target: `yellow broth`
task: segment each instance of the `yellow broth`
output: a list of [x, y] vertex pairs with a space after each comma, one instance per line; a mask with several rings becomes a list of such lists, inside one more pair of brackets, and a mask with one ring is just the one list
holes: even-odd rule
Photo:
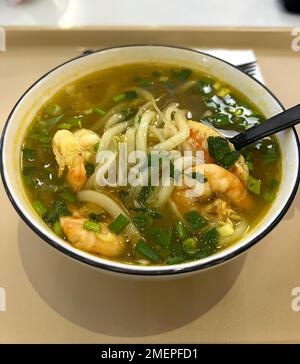
[[[92, 129], [97, 125], [97, 133], [101, 136], [103, 132], [105, 113], [113, 108], [124, 113], [127, 118], [132, 118], [142, 102], [134, 98], [122, 99], [122, 94], [138, 87], [150, 91], [155, 98], [160, 98], [157, 104], [161, 110], [174, 101], [180, 109], [189, 110], [189, 117], [196, 121], [202, 121], [217, 128], [242, 131], [251, 126], [264, 121], [263, 113], [242, 94], [229, 85], [194, 70], [177, 69], [166, 65], [143, 65], [137, 64], [108, 69], [85, 77], [66, 87], [60, 91], [42, 107], [32, 122], [24, 141], [21, 159], [24, 185], [29, 198], [37, 212], [54, 230], [58, 235], [67, 240], [59, 225], [60, 214], [69, 214], [75, 209], [84, 207], [93, 217], [97, 216], [97, 221], [111, 223], [111, 217], [96, 205], [78, 202], [75, 195], [70, 189], [65, 174], [58, 178], [58, 167], [52, 149], [52, 139], [57, 130], [66, 129], [73, 131], [80, 128]], [[184, 251], [182, 244], [183, 239], [175, 228], [179, 218], [166, 206], [145, 216], [143, 210], [134, 208], [133, 201], [126, 188], [107, 188], [106, 192], [116, 201], [127, 208], [131, 218], [139, 223], [139, 219], [148, 219], [145, 226], [139, 226], [144, 242], [158, 258], [153, 260], [136, 249], [135, 242], [126, 237], [126, 251], [112, 259], [131, 264], [153, 264], [158, 265], [173, 264], [202, 258], [224, 248], [227, 244], [220, 245], [216, 242], [219, 238], [215, 231], [211, 238], [213, 245], [207, 249], [201, 247], [209, 230], [209, 224], [199, 231], [191, 231], [189, 226], [184, 226], [186, 238], [192, 237], [199, 244], [193, 253]], [[248, 222], [248, 229], [253, 228], [264, 216], [276, 196], [281, 176], [281, 160], [279, 146], [275, 136], [258, 142], [240, 151], [247, 161], [253, 184], [249, 188], [249, 192], [255, 203], [250, 211], [235, 210]], [[94, 166], [86, 165], [87, 175], [93, 174]], [[197, 81], [192, 87], [188, 87], [188, 81]], [[53, 205], [58, 201], [57, 209], [53, 212]]]

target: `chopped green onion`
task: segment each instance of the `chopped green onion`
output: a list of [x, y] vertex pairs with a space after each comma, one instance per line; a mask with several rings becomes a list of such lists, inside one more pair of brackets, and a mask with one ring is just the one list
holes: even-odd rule
[[137, 92], [133, 90], [130, 90], [123, 93], [118, 94], [112, 97], [112, 100], [115, 102], [119, 102], [127, 100], [132, 100], [138, 97], [138, 96]]
[[89, 220], [85, 220], [83, 226], [86, 230], [92, 231], [98, 233], [101, 231], [101, 227], [99, 223]]
[[153, 81], [148, 80], [140, 77], [134, 77], [134, 81], [138, 83], [137, 84], [141, 87], [147, 88], [152, 86], [153, 85]]
[[32, 204], [37, 213], [41, 216], [43, 216], [47, 211], [47, 209], [43, 203], [39, 200], [34, 200]]
[[73, 118], [69, 118], [66, 122], [66, 123], [72, 125], [70, 126], [75, 128], [77, 127], [82, 128], [82, 125], [81, 120], [82, 122], [82, 117], [71, 117]]
[[118, 94], [112, 97], [112, 100], [115, 102], [120, 102], [125, 100], [126, 98], [126, 97], [125, 93], [122, 93]]
[[77, 201], [76, 196], [68, 189], [64, 189], [66, 190], [63, 190], [60, 194], [61, 197], [68, 202], [73, 203], [75, 203]]
[[252, 172], [254, 169], [254, 165], [252, 161], [250, 160], [246, 160], [246, 164], [250, 172]]
[[154, 261], [156, 262], [160, 260], [160, 258], [158, 254], [142, 239], [139, 239], [137, 243], [136, 242], [135, 250], [146, 258], [152, 261]]
[[236, 128], [238, 127], [240, 129], [245, 129], [246, 125], [247, 125], [246, 120], [244, 117], [233, 116], [231, 119], [233, 123], [234, 123]]
[[157, 244], [165, 248], [169, 247], [171, 243], [172, 239], [172, 231], [168, 229], [161, 229], [160, 228], [159, 233], [156, 238], [155, 241]]
[[96, 107], [92, 110], [94, 110], [94, 112], [102, 116], [105, 116], [106, 115], [106, 111], [105, 111], [102, 109], [98, 107]]
[[243, 109], [242, 108], [238, 108], [233, 112], [235, 116], [241, 116], [243, 113]]
[[171, 244], [172, 238], [172, 232], [170, 229], [149, 227], [145, 231], [145, 236], [156, 244], [159, 245], [164, 248], [168, 248]]
[[173, 256], [169, 257], [165, 260], [165, 262], [166, 264], [171, 265], [182, 263], [184, 260], [184, 258], [182, 257], [176, 257], [178, 256], [172, 257]]
[[198, 231], [202, 229], [204, 227], [208, 225], [208, 220], [203, 217], [196, 211], [191, 211], [187, 213], [186, 212], [185, 217], [186, 219], [190, 228], [194, 231]]
[[215, 117], [212, 120], [213, 125], [217, 128], [224, 128], [224, 129], [230, 126], [231, 125], [230, 123], [229, 116], [225, 114], [220, 112], [221, 113], [216, 113]]
[[261, 185], [261, 181], [257, 179], [256, 179], [250, 175], [249, 178], [247, 186], [247, 189], [257, 195], [261, 194], [260, 193]]
[[60, 129], [70, 130], [72, 127], [70, 124], [66, 123], [63, 123], [59, 125], [58, 124], [57, 128]]
[[48, 105], [47, 105], [45, 109], [46, 113], [52, 116], [57, 116], [61, 114], [62, 112], [62, 107], [61, 107], [57, 104], [50, 104]]
[[189, 238], [185, 240], [182, 243], [183, 250], [188, 254], [191, 255], [195, 254], [197, 251], [198, 243], [195, 238]]
[[177, 221], [175, 225], [175, 228], [176, 234], [178, 238], [178, 239], [183, 240], [186, 238], [187, 234], [186, 230], [183, 223], [181, 221]]
[[52, 127], [56, 125], [64, 116], [63, 114], [58, 116], [45, 120], [45, 126], [49, 128], [50, 127]]
[[276, 192], [271, 191], [269, 192], [270, 191], [266, 191], [262, 193], [262, 197], [265, 202], [270, 203], [274, 200], [276, 196]]
[[133, 217], [134, 224], [139, 228], [142, 228], [146, 226], [151, 224], [152, 223], [152, 219], [148, 214], [144, 212], [141, 212], [139, 213]]
[[122, 214], [119, 214], [108, 226], [109, 230], [116, 234], [118, 234], [126, 228], [126, 227], [130, 222], [130, 221], [127, 217]]
[[53, 226], [52, 228], [55, 234], [60, 237], [62, 236], [62, 229], [61, 225], [59, 221], [56, 221]]
[[193, 72], [189, 69], [181, 69], [180, 71], [172, 70], [171, 69], [171, 74], [176, 78], [179, 80], [184, 81], [188, 79], [192, 73]]
[[44, 135], [38, 137], [38, 141], [46, 147], [47, 146], [48, 146], [52, 139], [51, 137]]

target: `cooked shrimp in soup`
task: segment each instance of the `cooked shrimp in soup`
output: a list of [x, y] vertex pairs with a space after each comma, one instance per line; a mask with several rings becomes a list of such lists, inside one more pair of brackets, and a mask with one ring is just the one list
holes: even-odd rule
[[104, 259], [114, 260], [125, 264], [146, 265], [169, 265], [207, 258], [241, 240], [261, 221], [276, 198], [281, 176], [281, 152], [275, 136], [265, 138], [239, 151], [221, 135], [223, 130], [243, 131], [266, 120], [264, 114], [242, 94], [225, 82], [196, 70], [152, 63], [128, 65], [104, 70], [84, 77], [64, 87], [41, 108], [35, 117], [24, 139], [21, 157], [23, 183], [32, 207], [40, 218], [57, 236], [75, 248]]

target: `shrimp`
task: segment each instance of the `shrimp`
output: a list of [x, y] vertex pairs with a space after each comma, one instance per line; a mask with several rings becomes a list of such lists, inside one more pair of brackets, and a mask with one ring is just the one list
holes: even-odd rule
[[92, 253], [96, 253], [102, 255], [106, 257], [115, 257], [120, 255], [125, 249], [125, 244], [124, 239], [121, 235], [117, 235], [113, 233], [108, 229], [108, 225], [106, 223], [102, 222], [99, 223], [101, 229], [99, 233], [87, 230], [83, 227], [85, 220], [84, 218], [71, 216], [61, 217], [60, 222], [63, 231], [67, 237], [69, 242], [73, 244], [76, 248]]
[[92, 162], [95, 152], [94, 147], [100, 140], [99, 136], [94, 132], [88, 129], [77, 129], [73, 134], [75, 138], [78, 142], [82, 150], [83, 155], [86, 162]]
[[[212, 163], [214, 162], [213, 158], [209, 154], [207, 140], [209, 136], [217, 137], [215, 136], [221, 136], [216, 130], [200, 122], [196, 122], [189, 119], [188, 124], [190, 128], [190, 135], [189, 142], [192, 147], [194, 151], [200, 150], [204, 152], [204, 161], [207, 163]], [[236, 175], [243, 183], [246, 187], [249, 179], [249, 171], [243, 156], [241, 154], [238, 159], [230, 169], [230, 171]], [[234, 150], [234, 146], [230, 143], [229, 144], [231, 149]]]
[[191, 145], [193, 150], [195, 151], [200, 150], [204, 152], [204, 159], [206, 163], [211, 163], [213, 162], [213, 158], [209, 155], [208, 149], [208, 145], [207, 140], [209, 136], [215, 136], [213, 137], [220, 136], [220, 135], [215, 129], [211, 128], [204, 124], [200, 122], [196, 122], [189, 119], [188, 124], [190, 128], [190, 135], [189, 142]]
[[186, 188], [177, 188], [174, 192], [172, 198], [175, 203], [180, 207], [182, 211], [186, 212], [195, 207], [197, 202], [204, 202], [214, 196], [212, 195], [217, 195], [227, 200], [233, 205], [242, 209], [251, 209], [253, 202], [246, 188], [237, 176], [224, 168], [214, 164], [202, 164], [204, 165], [199, 165], [193, 168], [193, 172], [198, 172], [204, 175], [206, 179], [202, 193], [200, 196], [192, 197], [186, 197]]
[[87, 162], [91, 162], [95, 153], [93, 147], [100, 139], [97, 134], [92, 131], [85, 129], [80, 129], [73, 133], [67, 130], [61, 130], [57, 131], [53, 138], [52, 147], [58, 166], [59, 166], [58, 175], [61, 176], [67, 166], [67, 180], [74, 192], [78, 192], [85, 185], [87, 178], [84, 163]]
[[220, 198], [217, 198], [202, 206], [201, 210], [201, 214], [210, 220], [217, 220], [218, 224], [223, 224], [227, 223], [232, 224], [231, 220], [238, 221], [240, 220], [240, 216], [236, 213], [226, 201]]

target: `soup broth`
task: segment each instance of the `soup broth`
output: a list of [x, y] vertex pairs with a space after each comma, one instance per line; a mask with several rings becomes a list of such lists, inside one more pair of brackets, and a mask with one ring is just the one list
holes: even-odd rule
[[[136, 64], [109, 69], [89, 75], [63, 88], [40, 109], [27, 133], [23, 143], [21, 159], [24, 186], [34, 209], [43, 221], [50, 226], [57, 235], [77, 248], [102, 257], [130, 264], [147, 265], [168, 265], [204, 258], [238, 241], [262, 219], [276, 197], [281, 175], [281, 159], [279, 146], [276, 137], [265, 138], [239, 152], [218, 133], [218, 129], [242, 131], [265, 120], [263, 113], [243, 95], [227, 84], [199, 71], [154, 64]], [[157, 186], [149, 185], [136, 186], [126, 185], [100, 186], [97, 173], [108, 161], [99, 161], [99, 153], [108, 150], [118, 160], [122, 142], [130, 151], [141, 151], [147, 154], [147, 166], [143, 165], [138, 171], [141, 176], [146, 169], [151, 172], [151, 151], [176, 152], [176, 157], [170, 157], [170, 186]], [[196, 181], [203, 190], [200, 196], [187, 196], [187, 185], [176, 186], [176, 162], [187, 150], [194, 156], [199, 151], [203, 152], [204, 163], [191, 167], [189, 178]]]

